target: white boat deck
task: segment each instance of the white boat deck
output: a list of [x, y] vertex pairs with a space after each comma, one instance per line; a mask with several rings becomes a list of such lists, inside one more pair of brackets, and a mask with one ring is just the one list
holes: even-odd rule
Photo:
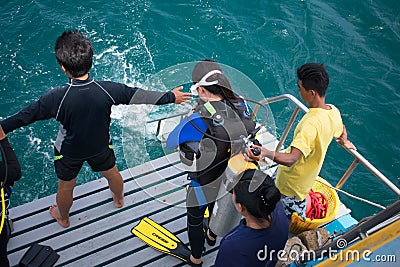
[[[176, 258], [157, 251], [149, 247], [132, 234], [131, 230], [143, 217], [147, 216], [165, 227], [178, 236], [184, 243], [189, 244], [186, 230], [185, 187], [187, 182], [185, 173], [179, 160], [178, 152], [172, 154], [120, 172], [124, 179], [125, 203], [123, 207], [119, 209], [115, 208], [106, 179], [102, 178], [76, 187], [74, 191], [74, 201], [70, 214], [71, 226], [66, 229], [61, 227], [50, 215], [48, 210], [51, 204], [55, 203], [55, 195], [50, 196], [10, 209], [10, 215], [14, 222], [14, 231], [8, 245], [9, 258], [11, 266], [16, 266], [27, 249], [34, 243], [51, 246], [61, 256], [55, 266], [184, 266], [183, 262]], [[218, 244], [211, 248], [206, 245], [207, 250], [203, 258], [204, 266], [213, 266], [218, 248]], [[276, 139], [263, 133], [261, 142], [272, 149], [276, 146]]]
[[[183, 242], [188, 243], [186, 230], [185, 201], [185, 190], [186, 176], [180, 167], [178, 154], [174, 153], [167, 157], [163, 157], [136, 167], [121, 172], [125, 182], [125, 206], [119, 209], [115, 208], [106, 179], [102, 178], [76, 187], [74, 193], [74, 203], [71, 210], [71, 226], [64, 230], [49, 214], [49, 205], [55, 202], [55, 195], [50, 196], [10, 209], [10, 215], [14, 222], [14, 231], [8, 245], [9, 258], [11, 266], [17, 265], [22, 256], [33, 242], [52, 247], [60, 256], [56, 266], [176, 266], [183, 265], [181, 261], [171, 256], [166, 255], [154, 250], [146, 245], [131, 233], [131, 229], [139, 222], [142, 217], [147, 216], [164, 226], [179, 237]], [[217, 247], [207, 252], [204, 258], [205, 266], [211, 265], [214, 261], [216, 255]]]

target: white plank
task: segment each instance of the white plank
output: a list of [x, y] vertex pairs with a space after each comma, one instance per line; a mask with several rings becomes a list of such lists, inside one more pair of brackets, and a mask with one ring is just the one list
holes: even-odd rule
[[[36, 224], [30, 225], [30, 222], [23, 222], [33, 229], [29, 231], [12, 237], [7, 248], [11, 250], [26, 243], [33, 242], [36, 240], [43, 239], [43, 234], [51, 233], [53, 235], [62, 233], [80, 227], [80, 225], [87, 224], [97, 220], [99, 217], [112, 216], [118, 214], [119, 210], [115, 208], [111, 198], [109, 202], [101, 205], [98, 205], [94, 202], [91, 209], [83, 211], [70, 217], [71, 224], [70, 228], [65, 229], [58, 225], [56, 221], [51, 218], [48, 211], [44, 214], [41, 214], [34, 217], [42, 217], [38, 220], [31, 220], [40, 224], [44, 221], [45, 225], [41, 227], [34, 227]], [[128, 209], [131, 207], [135, 207], [137, 202], [139, 202], [149, 198], [149, 196], [157, 196], [177, 187], [171, 183], [164, 183], [163, 186], [154, 186], [146, 189], [146, 192], [141, 190], [131, 195], [127, 195], [125, 198], [125, 204], [123, 210]], [[15, 228], [20, 228], [25, 225], [21, 225], [21, 221], [17, 221], [15, 224]], [[174, 178], [177, 180], [181, 180], [185, 179], [185, 175]], [[86, 207], [85, 199], [84, 199], [79, 202], [84, 204]], [[90, 196], [90, 202], [92, 202], [96, 199]], [[107, 193], [110, 194], [109, 192], [103, 192], [103, 194]], [[22, 232], [21, 228], [18, 232]], [[168, 200], [169, 203], [172, 200]]]
[[[171, 164], [176, 164], [179, 160], [179, 153], [173, 153], [163, 157], [159, 158], [131, 168], [121, 171], [121, 175], [123, 176], [124, 180], [131, 178], [133, 173], [136, 176], [143, 173], [147, 173], [156, 169], [165, 167]], [[10, 216], [15, 219], [17, 219], [21, 216], [25, 216], [26, 214], [30, 214], [45, 208], [49, 207], [49, 203], [53, 203], [55, 200], [55, 194], [48, 196], [10, 209]], [[74, 198], [76, 198], [86, 194], [88, 194], [96, 190], [107, 188], [108, 186], [107, 182], [105, 178], [100, 178], [100, 179], [92, 181], [76, 187], [74, 191]]]
[[[130, 199], [126, 199], [127, 203], [121, 211], [108, 217], [98, 220], [96, 219], [98, 211], [105, 208], [100, 206], [88, 211], [86, 215], [89, 222], [87, 225], [82, 225], [72, 231], [63, 229], [55, 222], [42, 228], [37, 230], [38, 232], [33, 234], [29, 232], [10, 240], [9, 247], [13, 248], [13, 242], [23, 242], [27, 243], [34, 242], [36, 236], [45, 232], [56, 233], [55, 236], [49, 236], [40, 244], [45, 244], [50, 246], [54, 249], [59, 250], [61, 257], [59, 262], [73, 258], [85, 253], [92, 254], [91, 251], [97, 249], [103, 244], [104, 240], [118, 240], [126, 236], [126, 232], [122, 232], [114, 229], [110, 235], [108, 229], [117, 227], [121, 225], [124, 227], [135, 219], [138, 221], [140, 217], [163, 208], [167, 205], [161, 201], [153, 200], [137, 206], [133, 203], [130, 203]], [[174, 197], [177, 202], [185, 198], [185, 189], [169, 194], [170, 201], [174, 201]], [[9, 256], [10, 261], [17, 260], [21, 258], [23, 252], [16, 252]], [[137, 193], [144, 195], [138, 198], [144, 199], [148, 196], [142, 191]], [[67, 246], [73, 243], [73, 247], [65, 249], [63, 247]], [[181, 212], [185, 212], [184, 208], [180, 208]], [[99, 237], [96, 238], [90, 238], [95, 235]], [[94, 244], [93, 240], [98, 240]], [[165, 190], [171, 189], [166, 187]]]
[[[118, 219], [118, 221], [112, 220], [103, 220], [96, 222], [77, 231], [73, 234], [82, 234], [82, 237], [79, 237], [80, 240], [76, 240], [75, 243], [79, 243], [81, 247], [79, 248], [73, 247], [63, 252], [63, 261], [70, 260], [76, 257], [76, 254], [85, 254], [91, 255], [93, 250], [98, 250], [104, 247], [104, 242], [114, 242], [125, 238], [130, 233], [130, 229], [139, 222], [140, 218], [149, 214], [158, 213], [156, 212], [163, 213], [172, 210], [166, 205], [161, 202], [148, 202], [144, 204], [132, 209], [127, 210], [117, 216], [113, 216]], [[173, 193], [170, 197], [175, 199], [178, 202], [183, 200], [185, 196], [184, 190]], [[176, 214], [181, 214], [185, 212], [185, 209], [181, 208], [175, 208], [175, 210], [171, 212], [170, 217], [172, 217]], [[56, 238], [54, 240], [54, 246], [62, 246], [62, 239]], [[90, 231], [92, 234], [85, 235], [85, 230]], [[87, 239], [94, 235], [97, 237]], [[111, 232], [107, 229], [113, 229]], [[106, 255], [109, 257], [112, 255]], [[85, 240], [82, 239], [83, 236]]]
[[[62, 228], [49, 216], [48, 207], [55, 202], [55, 194], [11, 209], [10, 213], [15, 222], [15, 231], [8, 245], [10, 263], [16, 265], [31, 243], [39, 241], [39, 243], [50, 246], [60, 254], [60, 258], [56, 265], [79, 266], [88, 266], [103, 265], [111, 260], [108, 266], [130, 266], [147, 262], [149, 266], [163, 266], [182, 265], [181, 261], [171, 256], [165, 256], [144, 244], [130, 233], [131, 228], [138, 223], [141, 217], [148, 215], [158, 222], [169, 222], [164, 225], [173, 232], [179, 232], [178, 236], [187, 244], [185, 197], [186, 193], [184, 186], [187, 182], [184, 166], [180, 163], [178, 153], [173, 153], [169, 155], [120, 172], [124, 179], [125, 203], [123, 208], [116, 210], [105, 178], [101, 178], [76, 187], [74, 191], [74, 203], [71, 209], [71, 226], [66, 229]], [[217, 251], [210, 250], [203, 258], [205, 266], [213, 265]], [[260, 139], [262, 143], [272, 147], [276, 146], [277, 142], [273, 136], [262, 134]], [[176, 206], [167, 206], [174, 203], [181, 203]], [[129, 253], [135, 249], [139, 251], [133, 254]], [[178, 219], [170, 221], [171, 217]]]
[[[135, 222], [129, 229], [130, 239], [111, 248], [112, 251], [116, 251], [118, 253], [112, 255], [112, 257], [116, 258], [121, 255], [125, 255], [127, 256], [110, 264], [104, 266], [135, 266], [142, 265], [143, 262], [146, 262], [155, 257], [159, 257], [162, 253], [148, 246], [139, 239], [130, 233], [130, 229], [139, 222]], [[186, 216], [183, 216], [167, 224], [164, 223], [165, 219], [175, 218], [174, 210], [169, 210], [168, 212], [152, 215], [150, 218], [162, 225], [173, 233], [186, 228]], [[106, 251], [101, 251], [89, 259], [81, 260], [78, 262], [84, 266], [89, 266], [102, 265], [103, 267], [104, 258], [110, 258], [110, 255], [105, 255]], [[184, 242], [187, 242], [186, 233], [176, 235]], [[171, 256], [170, 258], [175, 264], [182, 261]], [[134, 249], [140, 249], [140, 250], [133, 253]]]
[[[180, 168], [175, 165], [161, 170], [156, 173], [152, 173], [139, 177], [135, 180], [125, 183], [124, 186], [125, 194], [128, 195], [132, 191], [140, 189], [139, 186], [149, 193], [155, 189], [149, 188], [145, 188], [154, 183], [158, 183], [162, 182], [173, 183], [165, 180], [166, 179], [172, 176], [180, 174]], [[70, 212], [72, 214], [71, 219], [71, 224], [75, 217], [77, 223], [82, 222], [85, 217], [84, 210], [102, 201], [106, 201], [110, 203], [108, 206], [113, 207], [113, 203], [111, 193], [107, 186], [102, 191], [92, 194], [80, 199], [75, 200]], [[17, 234], [21, 231], [23, 231], [28, 228], [34, 227], [45, 222], [50, 223], [54, 221], [49, 214], [48, 208], [55, 202], [48, 202], [45, 209], [38, 213], [23, 219], [16, 220], [10, 215], [14, 222], [14, 226], [15, 230], [13, 234]], [[175, 186], [183, 186], [186, 182], [186, 178], [184, 175], [181, 179], [174, 179]], [[102, 179], [106, 182], [105, 178]], [[55, 196], [53, 196], [54, 200]]]

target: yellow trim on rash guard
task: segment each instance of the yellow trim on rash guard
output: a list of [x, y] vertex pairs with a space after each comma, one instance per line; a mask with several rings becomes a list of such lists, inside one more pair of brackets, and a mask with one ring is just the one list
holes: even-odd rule
[[2, 187], [1, 190], [1, 201], [2, 213], [1, 218], [0, 231], [0, 235], [3, 229], [5, 219], [5, 215], [6, 211], [5, 206], [4, 191], [4, 187]]

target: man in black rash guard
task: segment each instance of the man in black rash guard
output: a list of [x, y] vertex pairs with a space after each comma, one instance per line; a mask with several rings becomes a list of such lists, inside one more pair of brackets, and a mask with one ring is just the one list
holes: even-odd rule
[[89, 76], [89, 71], [92, 67], [93, 51], [91, 42], [78, 31], [66, 31], [56, 40], [55, 49], [57, 61], [70, 80], [66, 86], [53, 89], [41, 96], [39, 100], [12, 116], [2, 121], [1, 125], [6, 133], [39, 120], [43, 120], [53, 118], [60, 122], [60, 129], [54, 147], [55, 154], [54, 159], [55, 170], [58, 178], [58, 188], [56, 198], [57, 205], [50, 206], [50, 214], [63, 227], [70, 226], [69, 213], [73, 200], [73, 192], [76, 182], [76, 178], [84, 162], [87, 161], [93, 171], [99, 171], [108, 181], [116, 208], [122, 207], [124, 198], [123, 180], [115, 164], [115, 156], [111, 146], [109, 133], [111, 106], [122, 104], [148, 104], [159, 105], [171, 103], [179, 104], [191, 100], [191, 94], [181, 92], [182, 87], [175, 88], [170, 92], [147, 91], [136, 87], [130, 87], [124, 84], [107, 81], [96, 81]]
[[20, 165], [15, 153], [8, 140], [8, 139], [0, 125], [0, 149], [1, 153], [0, 158], [0, 177], [1, 187], [3, 190], [2, 195], [4, 192], [4, 199], [1, 199], [0, 202], [5, 201], [5, 211], [0, 208], [1, 212], [4, 212], [3, 217], [0, 216], [2, 221], [4, 218], [3, 226], [0, 231], [0, 260], [1, 266], [9, 266], [9, 262], [7, 256], [7, 244], [10, 237], [11, 231], [11, 227], [7, 218], [8, 217], [8, 213], [7, 209], [9, 204], [9, 200], [11, 192], [11, 186], [13, 186], [15, 181], [18, 181], [21, 177], [21, 170]]

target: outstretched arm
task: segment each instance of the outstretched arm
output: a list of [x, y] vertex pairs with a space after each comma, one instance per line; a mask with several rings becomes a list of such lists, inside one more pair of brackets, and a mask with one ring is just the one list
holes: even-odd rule
[[290, 153], [277, 152], [269, 150], [263, 147], [255, 145], [253, 145], [253, 148], [258, 148], [261, 150], [261, 154], [259, 156], [255, 156], [250, 149], [246, 148], [246, 153], [248, 158], [254, 160], [259, 160], [266, 157], [270, 159], [279, 164], [290, 167], [291, 166], [302, 156], [302, 152], [298, 149], [295, 147], [291, 147], [291, 149]]
[[120, 84], [126, 89], [122, 90], [107, 91], [112, 94], [113, 98], [116, 99], [116, 104], [147, 104], [160, 105], [172, 103], [180, 104], [191, 100], [193, 94], [181, 92], [183, 88], [182, 86], [175, 88], [171, 91], [167, 92], [153, 91], [146, 90], [139, 88], [126, 86], [128, 85]]

